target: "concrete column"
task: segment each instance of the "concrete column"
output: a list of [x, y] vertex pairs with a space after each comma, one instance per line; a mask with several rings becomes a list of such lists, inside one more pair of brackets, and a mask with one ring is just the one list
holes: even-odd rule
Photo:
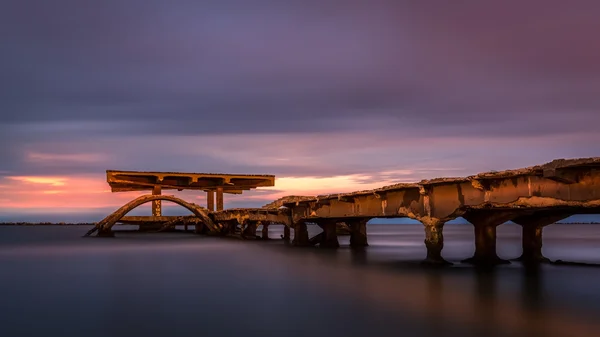
[[110, 229], [106, 230], [102, 228], [99, 228], [97, 236], [100, 237], [113, 237], [115, 236], [113, 231]]
[[195, 229], [194, 233], [197, 234], [204, 234], [205, 227], [203, 223], [199, 223], [195, 224]]
[[319, 222], [319, 226], [323, 228], [323, 234], [322, 240], [319, 247], [324, 248], [339, 248], [339, 244], [337, 236], [336, 221], [332, 220], [325, 221]]
[[269, 231], [269, 224], [266, 222], [262, 222], [262, 238], [263, 240], [267, 240], [269, 239], [268, 235]]
[[209, 211], [214, 211], [215, 207], [215, 191], [211, 190], [208, 190], [207, 193], [207, 207]]
[[222, 211], [224, 207], [223, 196], [223, 187], [217, 187], [216, 192], [216, 210], [218, 211]]
[[255, 239], [256, 237], [256, 233], [257, 223], [252, 221], [245, 221], [243, 225], [242, 233], [242, 237]]
[[[155, 216], [160, 216], [162, 215], [161, 206], [161, 200], [156, 200], [152, 201], [152, 215]], [[154, 195], [161, 195], [161, 186], [156, 184], [153, 188], [152, 193]]]
[[291, 234], [290, 231], [290, 227], [286, 225], [284, 225], [284, 231], [283, 238], [285, 241], [289, 241], [290, 239]]
[[537, 213], [516, 218], [512, 221], [516, 223], [522, 227], [522, 245], [523, 253], [517, 260], [530, 264], [549, 262], [549, 260], [542, 254], [542, 233], [543, 227], [564, 219], [571, 215], [570, 214], [560, 213], [536, 212]]
[[362, 248], [368, 246], [367, 237], [367, 227], [366, 225], [369, 219], [354, 219], [345, 221], [350, 229], [350, 246], [353, 248]]
[[488, 265], [507, 264], [511, 262], [501, 259], [497, 256], [496, 249], [496, 227], [512, 219], [517, 215], [511, 212], [489, 210], [479, 210], [466, 213], [463, 217], [474, 225], [475, 239], [475, 251], [474, 256], [462, 262], [480, 265]]
[[293, 225], [294, 231], [294, 237], [293, 242], [292, 242], [294, 246], [303, 247], [308, 246], [309, 244], [309, 239], [307, 227], [306, 223], [302, 221], [297, 223]]
[[424, 225], [425, 233], [425, 238], [424, 242], [427, 249], [427, 254], [426, 259], [422, 262], [425, 264], [444, 265], [452, 264], [444, 259], [441, 254], [444, 246], [443, 230], [444, 222], [439, 219], [433, 218], [429, 218], [425, 219], [421, 219], [421, 221]]

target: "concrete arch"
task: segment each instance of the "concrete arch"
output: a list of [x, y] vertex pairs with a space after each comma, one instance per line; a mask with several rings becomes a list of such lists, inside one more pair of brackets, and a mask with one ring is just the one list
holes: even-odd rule
[[[95, 230], [99, 230], [101, 232], [110, 232], [113, 225], [126, 215], [126, 214], [143, 204], [157, 200], [169, 201], [177, 204], [187, 209], [200, 218], [209, 229], [212, 232], [218, 232], [219, 229], [208, 215], [209, 211], [202, 207], [193, 203], [189, 203], [177, 197], [164, 195], [144, 195], [133, 200], [123, 206], [96, 224]], [[93, 232], [91, 230], [89, 234]]]

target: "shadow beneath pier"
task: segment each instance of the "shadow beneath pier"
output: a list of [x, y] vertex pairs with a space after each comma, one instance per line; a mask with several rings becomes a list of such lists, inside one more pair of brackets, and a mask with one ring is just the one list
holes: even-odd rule
[[553, 265], [566, 266], [570, 266], [587, 267], [600, 268], [600, 263], [593, 263], [579, 262], [569, 261], [558, 260], [550, 262], [547, 264]]

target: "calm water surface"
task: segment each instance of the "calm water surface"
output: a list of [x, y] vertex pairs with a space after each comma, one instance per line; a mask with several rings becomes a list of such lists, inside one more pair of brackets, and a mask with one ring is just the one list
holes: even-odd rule
[[[198, 236], [184, 233], [117, 233], [117, 238], [81, 238], [87, 227], [0, 227], [0, 336], [370, 336], [600, 336], [600, 267], [546, 265], [536, 269], [527, 269], [516, 263], [486, 271], [460, 264], [440, 270], [420, 267], [417, 262], [425, 256], [422, 225], [369, 225], [369, 246], [363, 253], [344, 248], [335, 251], [288, 247], [281, 240], [261, 241], [241, 241]], [[600, 225], [552, 225], [544, 231], [544, 253], [552, 259], [600, 263]], [[446, 245], [443, 255], [455, 263], [470, 256], [474, 250], [472, 227], [468, 225], [446, 225], [445, 230]], [[517, 226], [504, 225], [499, 228], [498, 252], [503, 259], [520, 256], [520, 232]], [[271, 238], [279, 238], [282, 229], [271, 227]], [[346, 245], [349, 239], [343, 236], [339, 241]]]

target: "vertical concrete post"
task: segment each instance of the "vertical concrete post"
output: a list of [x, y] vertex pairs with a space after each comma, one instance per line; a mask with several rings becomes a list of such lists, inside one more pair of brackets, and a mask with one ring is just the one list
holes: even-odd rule
[[204, 233], [204, 229], [205, 227], [203, 223], [199, 223], [195, 224], [195, 234], [202, 234]]
[[269, 226], [268, 222], [264, 221], [266, 222], [262, 222], [262, 238], [263, 240], [267, 240], [269, 239], [268, 235], [269, 231]]
[[290, 227], [286, 225], [284, 225], [284, 231], [283, 238], [285, 241], [289, 241], [290, 239], [291, 234]]
[[218, 211], [222, 211], [224, 207], [223, 194], [223, 188], [222, 186], [218, 186], [216, 190], [216, 210]]
[[246, 221], [243, 223], [242, 236], [242, 237], [255, 239], [256, 237], [256, 231], [257, 223], [253, 221]]
[[208, 190], [207, 193], [207, 207], [209, 211], [214, 211], [215, 209], [215, 191], [213, 190]]
[[367, 227], [366, 225], [369, 219], [354, 219], [345, 221], [350, 229], [350, 244], [351, 248], [362, 248], [368, 246], [367, 235]]
[[444, 246], [443, 227], [445, 223], [439, 219], [428, 217], [424, 219], [420, 219], [424, 225], [425, 233], [425, 238], [424, 242], [427, 250], [427, 254], [426, 258], [422, 263], [426, 264], [443, 265], [447, 265], [452, 263], [447, 261], [442, 257], [441, 253]]
[[337, 222], [333, 220], [328, 220], [319, 222], [319, 226], [323, 228], [323, 233], [322, 240], [319, 247], [324, 248], [339, 248], [339, 244], [337, 236], [337, 227], [336, 229]]
[[543, 227], [564, 219], [572, 214], [560, 213], [537, 212], [530, 215], [521, 216], [512, 220], [514, 222], [522, 227], [522, 247], [523, 251], [521, 256], [517, 260], [530, 264], [549, 262], [549, 260], [542, 254], [542, 233]]
[[[162, 215], [161, 204], [161, 200], [153, 200], [152, 203], [152, 215], [155, 216], [160, 216]], [[156, 184], [153, 188], [152, 193], [154, 195], [161, 195], [161, 186]]]
[[100, 237], [113, 237], [115, 236], [113, 231], [110, 229], [99, 228], [97, 236]]
[[294, 231], [294, 238], [292, 244], [295, 246], [301, 247], [308, 246], [309, 244], [309, 239], [307, 227], [306, 223], [303, 221], [297, 223], [293, 225]]
[[463, 217], [474, 225], [475, 239], [475, 251], [474, 256], [462, 262], [480, 265], [488, 265], [507, 264], [511, 262], [501, 259], [497, 256], [496, 249], [496, 227], [516, 217], [515, 214], [510, 212], [498, 211], [484, 211], [480, 210], [466, 213]]

